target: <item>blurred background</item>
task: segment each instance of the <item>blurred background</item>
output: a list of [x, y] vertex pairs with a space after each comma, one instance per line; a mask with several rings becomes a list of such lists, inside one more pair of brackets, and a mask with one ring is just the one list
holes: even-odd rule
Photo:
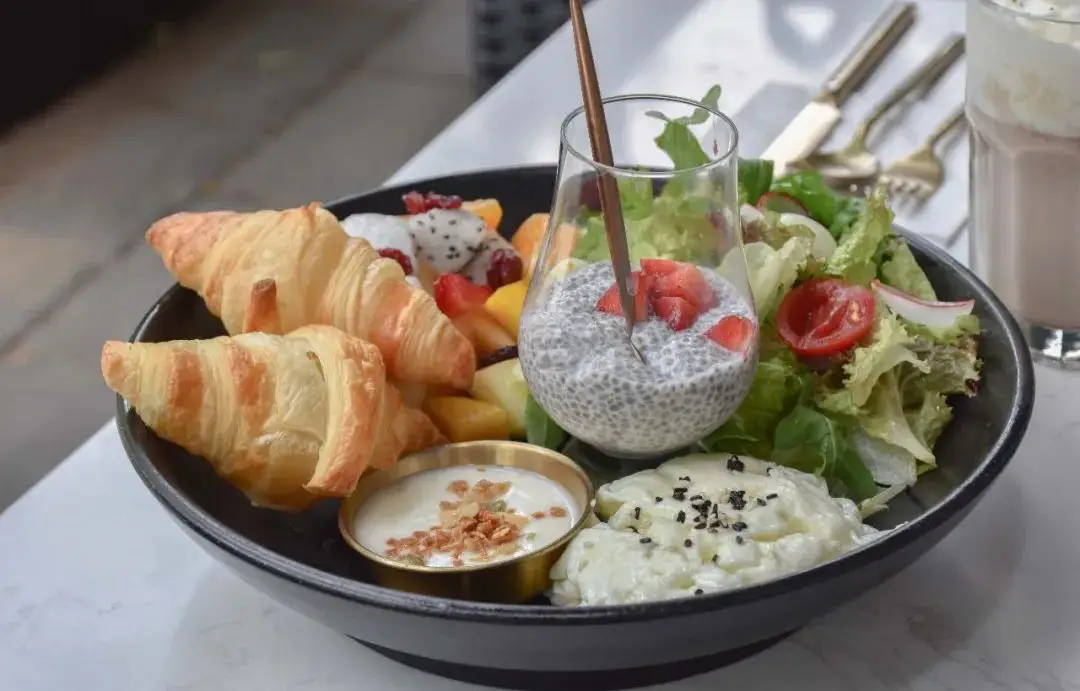
[[0, 408], [0, 512], [112, 417], [115, 399], [100, 380], [100, 347], [106, 339], [126, 339], [149, 306], [172, 283], [157, 257], [143, 244], [143, 233], [156, 218], [180, 210], [269, 208], [323, 201], [378, 186], [567, 19], [563, 0], [39, 0], [0, 6], [0, 70], [6, 93], [0, 107]]

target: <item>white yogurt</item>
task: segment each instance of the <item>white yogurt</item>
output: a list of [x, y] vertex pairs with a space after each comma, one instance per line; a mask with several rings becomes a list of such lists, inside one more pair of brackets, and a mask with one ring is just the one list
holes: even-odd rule
[[[565, 535], [573, 526], [581, 514], [581, 509], [565, 489], [557, 483], [537, 473], [512, 467], [467, 465], [435, 469], [405, 477], [375, 493], [362, 504], [354, 517], [352, 535], [361, 545], [378, 554], [386, 553], [388, 541], [402, 539], [416, 532], [425, 533], [440, 525], [440, 502], [460, 502], [460, 497], [450, 490], [451, 483], [464, 480], [471, 488], [483, 479], [493, 483], [510, 483], [509, 492], [499, 497], [507, 507], [530, 519], [522, 529], [514, 551], [507, 554], [491, 554], [483, 563], [506, 560], [544, 548]], [[454, 560], [451, 554], [435, 551], [426, 560], [424, 565], [436, 567], [451, 567]], [[465, 552], [461, 558], [467, 565], [481, 556], [474, 552]], [[552, 512], [553, 507], [559, 507], [563, 510]], [[545, 514], [543, 518], [532, 517], [541, 513]]]
[[1045, 0], [984, 0], [969, 2], [966, 54], [969, 103], [996, 120], [1045, 134], [1063, 137], [1080, 137], [1080, 4], [1076, 0], [1049, 2]]
[[[856, 505], [849, 500], [832, 498], [820, 477], [745, 457], [730, 463], [724, 455], [682, 457], [601, 487], [597, 494], [598, 510], [607, 521], [577, 534], [552, 570], [552, 601], [558, 605], [599, 605], [654, 601], [721, 591], [746, 586], [817, 566], [878, 537], [882, 533], [862, 523]], [[697, 507], [708, 501], [705, 519]]]

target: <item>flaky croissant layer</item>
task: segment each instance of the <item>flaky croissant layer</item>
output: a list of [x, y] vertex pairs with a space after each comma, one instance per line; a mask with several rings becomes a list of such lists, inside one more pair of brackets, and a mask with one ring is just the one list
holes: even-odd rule
[[333, 214], [315, 204], [283, 211], [180, 213], [161, 219], [147, 231], [147, 241], [164, 260], [165, 265], [180, 284], [201, 294], [211, 312], [221, 318], [230, 335], [258, 331], [280, 334], [311, 324], [328, 324], [375, 344], [392, 376], [400, 381], [468, 388], [475, 370], [475, 354], [469, 341], [459, 333], [426, 292], [408, 283], [398, 262], [381, 257], [364, 239], [349, 237]]
[[388, 468], [402, 455], [446, 441], [423, 412], [404, 406], [397, 390], [387, 382], [382, 358], [376, 346], [329, 326], [307, 326], [285, 336], [257, 333], [211, 339], [148, 343], [107, 342], [102, 351], [101, 368], [108, 386], [129, 402], [143, 421], [160, 436], [209, 461], [218, 473], [239, 488], [257, 505], [288, 510], [304, 509], [322, 497], [347, 497], [366, 468]]

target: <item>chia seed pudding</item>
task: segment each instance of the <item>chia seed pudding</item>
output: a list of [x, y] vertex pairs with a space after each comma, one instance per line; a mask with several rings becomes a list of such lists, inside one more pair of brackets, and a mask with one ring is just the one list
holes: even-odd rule
[[598, 302], [615, 283], [611, 262], [598, 262], [579, 268], [551, 286], [548, 296], [523, 314], [519, 346], [520, 360], [531, 394], [554, 421], [570, 434], [614, 457], [654, 457], [688, 446], [720, 426], [740, 405], [750, 386], [757, 363], [757, 338], [750, 339], [743, 352], [725, 349], [705, 334], [723, 318], [736, 315], [756, 325], [756, 317], [750, 304], [729, 281], [706, 269], [700, 272], [715, 293], [715, 306], [699, 314], [692, 325], [677, 332], [662, 319], [651, 317], [634, 325], [633, 341], [644, 356], [645, 364], [636, 358], [627, 343], [625, 317], [596, 310]]

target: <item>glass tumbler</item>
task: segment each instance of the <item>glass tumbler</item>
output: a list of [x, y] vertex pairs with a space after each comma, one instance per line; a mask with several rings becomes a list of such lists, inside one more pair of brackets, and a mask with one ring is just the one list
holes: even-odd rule
[[971, 125], [970, 196], [970, 260], [973, 268], [1013, 312], [1023, 326], [1034, 360], [1069, 368], [1080, 366], [1080, 3], [1009, 0], [968, 0], [966, 113]]
[[[734, 412], [748, 391], [757, 362], [758, 329], [741, 241], [738, 195], [737, 131], [729, 118], [711, 107], [690, 100], [667, 96], [634, 95], [606, 99], [604, 105], [615, 164], [609, 167], [592, 159], [584, 110], [575, 110], [563, 121], [558, 179], [548, 223], [532, 272], [521, 324], [519, 354], [527, 385], [538, 404], [567, 432], [603, 453], [616, 458], [654, 458], [685, 448], [721, 425]], [[632, 333], [633, 350], [616, 288], [597, 182], [607, 175], [617, 183], [633, 273], [629, 280], [636, 320]]]

